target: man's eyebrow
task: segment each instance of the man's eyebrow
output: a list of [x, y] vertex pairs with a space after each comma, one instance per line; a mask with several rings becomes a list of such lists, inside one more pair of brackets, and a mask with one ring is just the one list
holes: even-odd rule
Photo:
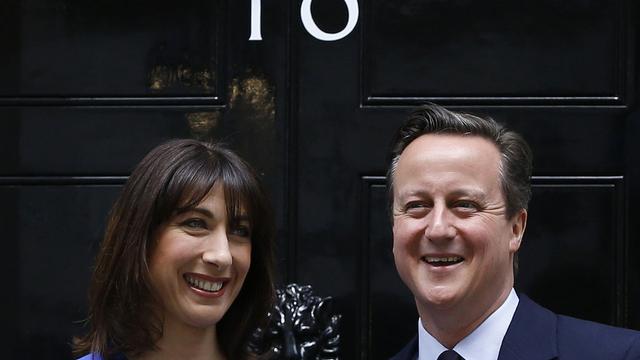
[[470, 188], [464, 189], [456, 189], [449, 194], [455, 197], [462, 197], [466, 196], [471, 197], [477, 199], [482, 199], [486, 197], [486, 193], [483, 191], [479, 189], [468, 189]]
[[[486, 197], [486, 192], [480, 189], [466, 188], [459, 188], [461, 189], [456, 189], [448, 193], [447, 195], [453, 197], [461, 197], [466, 196], [476, 198], [482, 198]], [[424, 189], [417, 188], [419, 189], [412, 189], [398, 194], [398, 198], [405, 198], [414, 196], [423, 197], [430, 197], [430, 192]]]
[[410, 189], [402, 192], [398, 194], [398, 197], [402, 198], [406, 197], [417, 196], [424, 197], [429, 195], [428, 191], [422, 188], [417, 188], [413, 189]]

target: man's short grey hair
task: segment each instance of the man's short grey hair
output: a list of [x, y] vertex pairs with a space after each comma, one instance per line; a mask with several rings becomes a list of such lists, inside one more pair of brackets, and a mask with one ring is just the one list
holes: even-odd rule
[[401, 154], [412, 141], [425, 134], [449, 134], [465, 136], [478, 136], [486, 139], [495, 144], [501, 155], [501, 161], [499, 165], [499, 174], [502, 191], [506, 205], [506, 214], [508, 218], [512, 218], [522, 209], [528, 209], [528, 205], [531, 195], [530, 179], [532, 170], [532, 154], [530, 148], [524, 139], [517, 133], [506, 128], [489, 117], [482, 117], [465, 113], [451, 111], [434, 104], [428, 104], [414, 110], [397, 132], [392, 144], [390, 165], [387, 172], [387, 179], [389, 199], [389, 207], [392, 211], [394, 177]]

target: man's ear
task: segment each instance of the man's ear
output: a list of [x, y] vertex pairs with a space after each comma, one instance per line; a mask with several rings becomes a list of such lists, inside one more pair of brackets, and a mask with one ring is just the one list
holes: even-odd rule
[[528, 213], [526, 209], [522, 209], [513, 217], [511, 226], [512, 230], [512, 235], [509, 246], [512, 253], [517, 252], [520, 246], [526, 227]]

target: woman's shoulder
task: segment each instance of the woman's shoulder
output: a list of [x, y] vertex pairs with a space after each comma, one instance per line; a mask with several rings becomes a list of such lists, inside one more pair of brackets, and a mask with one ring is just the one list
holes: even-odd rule
[[82, 357], [77, 359], [78, 360], [102, 360], [102, 358], [101, 356], [97, 354], [90, 353]]

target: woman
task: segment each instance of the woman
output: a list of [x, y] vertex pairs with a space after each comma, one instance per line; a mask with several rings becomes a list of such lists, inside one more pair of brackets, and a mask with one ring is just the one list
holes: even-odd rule
[[231, 151], [222, 147], [191, 140], [174, 140], [154, 148], [134, 170], [124, 187], [110, 214], [105, 236], [98, 254], [89, 292], [89, 334], [75, 342], [75, 351], [78, 355], [90, 353], [82, 359], [243, 359], [249, 356], [245, 350], [248, 337], [264, 318], [273, 301], [272, 260], [273, 227], [270, 211], [257, 177], [248, 164]]

